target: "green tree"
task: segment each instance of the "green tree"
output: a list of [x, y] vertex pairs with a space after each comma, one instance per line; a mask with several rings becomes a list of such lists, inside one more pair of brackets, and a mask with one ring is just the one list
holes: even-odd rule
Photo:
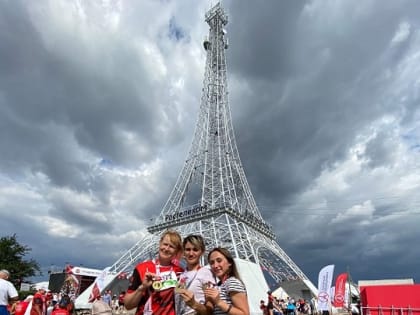
[[7, 269], [11, 274], [10, 280], [15, 286], [18, 290], [20, 287], [20, 282], [28, 282], [27, 278], [37, 275], [42, 275], [40, 268], [37, 262], [33, 259], [25, 260], [25, 257], [32, 249], [25, 245], [22, 245], [17, 241], [16, 234], [10, 236], [5, 236], [0, 238], [0, 269]]

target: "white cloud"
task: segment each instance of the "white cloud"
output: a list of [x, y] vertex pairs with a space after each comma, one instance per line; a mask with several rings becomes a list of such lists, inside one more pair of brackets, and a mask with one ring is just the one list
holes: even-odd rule
[[391, 41], [391, 45], [396, 45], [401, 43], [407, 40], [410, 34], [411, 26], [408, 22], [401, 22], [399, 25], [398, 29], [395, 34]]

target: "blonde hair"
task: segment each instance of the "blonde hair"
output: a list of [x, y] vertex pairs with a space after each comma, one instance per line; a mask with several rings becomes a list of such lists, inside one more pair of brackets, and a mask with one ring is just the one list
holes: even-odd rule
[[160, 242], [159, 242], [160, 244], [167, 235], [172, 243], [174, 244], [176, 248], [177, 254], [180, 254], [183, 250], [182, 240], [181, 236], [177, 231], [171, 230], [167, 230], [161, 235]]
[[188, 242], [190, 243], [201, 250], [204, 254], [205, 250], [205, 243], [204, 238], [200, 235], [195, 235], [191, 234], [193, 235], [188, 235], [188, 236], [184, 238], [183, 243], [184, 248]]

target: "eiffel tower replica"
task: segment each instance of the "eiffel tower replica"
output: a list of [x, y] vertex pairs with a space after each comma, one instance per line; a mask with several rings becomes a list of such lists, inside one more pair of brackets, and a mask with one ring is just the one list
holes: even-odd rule
[[247, 181], [236, 144], [228, 99], [227, 71], [225, 51], [229, 47], [225, 27], [228, 22], [228, 17], [219, 2], [205, 14], [205, 20], [210, 28], [208, 37], [204, 41], [203, 45], [206, 52], [206, 63], [200, 108], [193, 139], [187, 158], [175, 185], [165, 205], [152, 226], [148, 227], [148, 233], [121, 257], [109, 270], [114, 273], [131, 272], [134, 265], [140, 261], [155, 257], [160, 234], [167, 229], [177, 230], [183, 236], [194, 233], [202, 235], [205, 239], [207, 248], [224, 247], [230, 250], [234, 257], [257, 264], [264, 271], [265, 277], [270, 277], [277, 285], [288, 281], [299, 280], [310, 281], [300, 269], [275, 241], [275, 235], [271, 226], [265, 222], [256, 204]]

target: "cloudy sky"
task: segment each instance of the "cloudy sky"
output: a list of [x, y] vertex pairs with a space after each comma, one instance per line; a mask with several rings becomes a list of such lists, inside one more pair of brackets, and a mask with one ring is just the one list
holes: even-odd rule
[[[230, 46], [227, 52], [230, 105], [240, 154], [253, 193], [264, 219], [273, 224], [279, 244], [316, 284], [318, 271], [325, 265], [335, 263], [337, 272], [349, 270], [354, 280], [392, 278], [413, 278], [420, 281], [418, 241], [420, 230], [420, 2], [371, 0], [247, 1], [223, 2], [229, 16], [228, 33]], [[160, 212], [177, 178], [191, 142], [200, 100], [205, 61], [202, 39], [209, 33], [203, 16], [215, 1], [125, 0], [84, 1], [80, 0], [0, 0], [0, 190], [1, 236], [16, 234], [19, 242], [33, 248], [29, 256], [40, 262], [45, 278], [50, 268], [63, 268], [66, 262], [100, 269], [111, 264], [144, 235], [151, 218]]]

